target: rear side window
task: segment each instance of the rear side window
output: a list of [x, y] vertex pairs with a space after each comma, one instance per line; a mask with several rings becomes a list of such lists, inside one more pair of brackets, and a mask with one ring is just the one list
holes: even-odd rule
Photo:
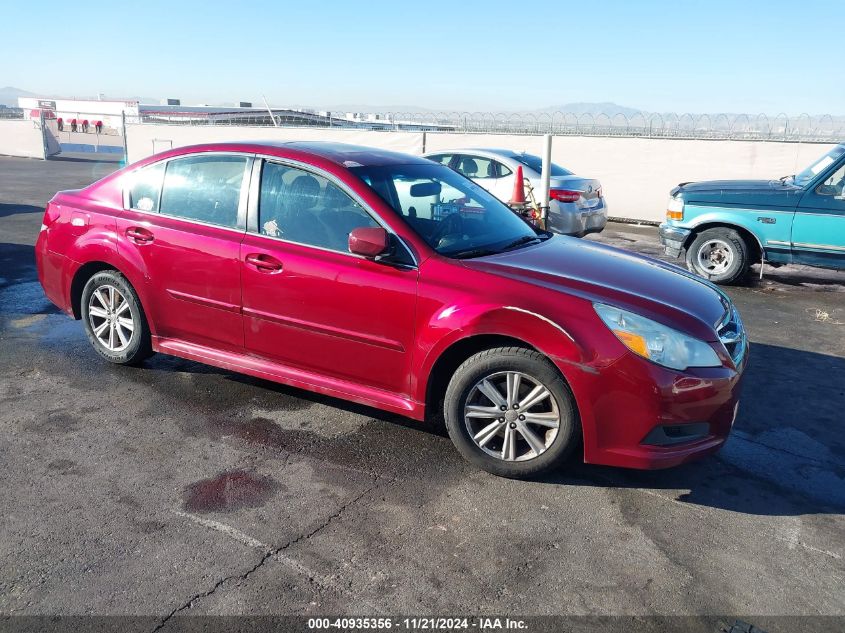
[[234, 228], [238, 226], [238, 210], [247, 162], [247, 157], [236, 156], [204, 155], [171, 160], [167, 163], [160, 203], [160, 213], [181, 218], [199, 221], [220, 226]]
[[497, 177], [500, 178], [508, 176], [513, 173], [508, 167], [503, 164], [498, 162], [494, 162], [494, 165], [497, 171]]
[[129, 208], [149, 212], [158, 212], [162, 181], [164, 173], [164, 163], [157, 163], [132, 173], [129, 191]]
[[437, 155], [427, 156], [428, 159], [441, 164], [448, 166], [454, 156], [451, 154], [440, 154], [442, 155]]

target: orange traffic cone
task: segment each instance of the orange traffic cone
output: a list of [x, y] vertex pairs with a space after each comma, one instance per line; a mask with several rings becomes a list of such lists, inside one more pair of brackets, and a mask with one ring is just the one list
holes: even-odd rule
[[517, 166], [514, 187], [511, 199], [509, 202], [510, 205], [525, 205], [526, 203], [523, 170], [522, 165]]

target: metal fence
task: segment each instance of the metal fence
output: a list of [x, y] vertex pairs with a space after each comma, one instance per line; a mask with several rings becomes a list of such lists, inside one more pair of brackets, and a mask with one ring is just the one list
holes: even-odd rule
[[[803, 142], [845, 142], [845, 116], [836, 115], [736, 114], [650, 113], [646, 112], [606, 114], [556, 112], [431, 112], [427, 111], [362, 113], [345, 113], [290, 109], [274, 109], [270, 111], [210, 108], [204, 111], [142, 111], [140, 115], [126, 115], [126, 123], [149, 123], [179, 125], [283, 126], [402, 131], [428, 131], [479, 134], [506, 134], [623, 137], [693, 139], [761, 140]], [[119, 133], [118, 115], [92, 115], [88, 117], [105, 119], [104, 133]], [[17, 108], [0, 108], [0, 119], [25, 119], [24, 111]]]
[[460, 133], [511, 134], [544, 134], [586, 136], [699, 139], [760, 140], [807, 142], [839, 142], [845, 139], [845, 116], [801, 114], [797, 116], [779, 115], [663, 113], [601, 114], [561, 112], [418, 112], [334, 113], [305, 110], [274, 110], [271, 118], [270, 112], [170, 113], [142, 113], [140, 122], [192, 125], [305, 126], [404, 131], [436, 131]]

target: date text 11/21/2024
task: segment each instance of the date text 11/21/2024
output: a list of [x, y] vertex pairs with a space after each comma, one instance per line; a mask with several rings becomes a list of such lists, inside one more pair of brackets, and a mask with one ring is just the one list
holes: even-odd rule
[[474, 629], [482, 631], [525, 630], [529, 627], [524, 620], [519, 619], [492, 617], [468, 618], [464, 617], [424, 617], [402, 618], [378, 618], [353, 617], [349, 618], [309, 618], [307, 625], [309, 630], [374, 630], [378, 631], [389, 630], [465, 630]]

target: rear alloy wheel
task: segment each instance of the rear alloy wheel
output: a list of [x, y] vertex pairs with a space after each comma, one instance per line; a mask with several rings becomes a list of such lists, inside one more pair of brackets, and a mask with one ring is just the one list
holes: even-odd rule
[[83, 290], [81, 302], [81, 311], [86, 333], [94, 348], [100, 355], [111, 362], [119, 364], [136, 364], [151, 355], [150, 333], [138, 298], [131, 286], [122, 275], [115, 271], [104, 271], [94, 275], [86, 284]]
[[476, 354], [461, 365], [455, 373], [447, 389], [444, 413], [449, 434], [459, 451], [471, 462], [496, 475], [517, 478], [530, 476], [557, 466], [568, 457], [578, 441], [579, 424], [572, 397], [566, 384], [554, 366], [540, 353], [522, 347], [492, 349]]
[[731, 284], [739, 282], [745, 278], [750, 268], [749, 248], [742, 236], [733, 229], [723, 228], [714, 228], [703, 231], [696, 236], [686, 253], [686, 262], [689, 270], [715, 283], [724, 284]]

